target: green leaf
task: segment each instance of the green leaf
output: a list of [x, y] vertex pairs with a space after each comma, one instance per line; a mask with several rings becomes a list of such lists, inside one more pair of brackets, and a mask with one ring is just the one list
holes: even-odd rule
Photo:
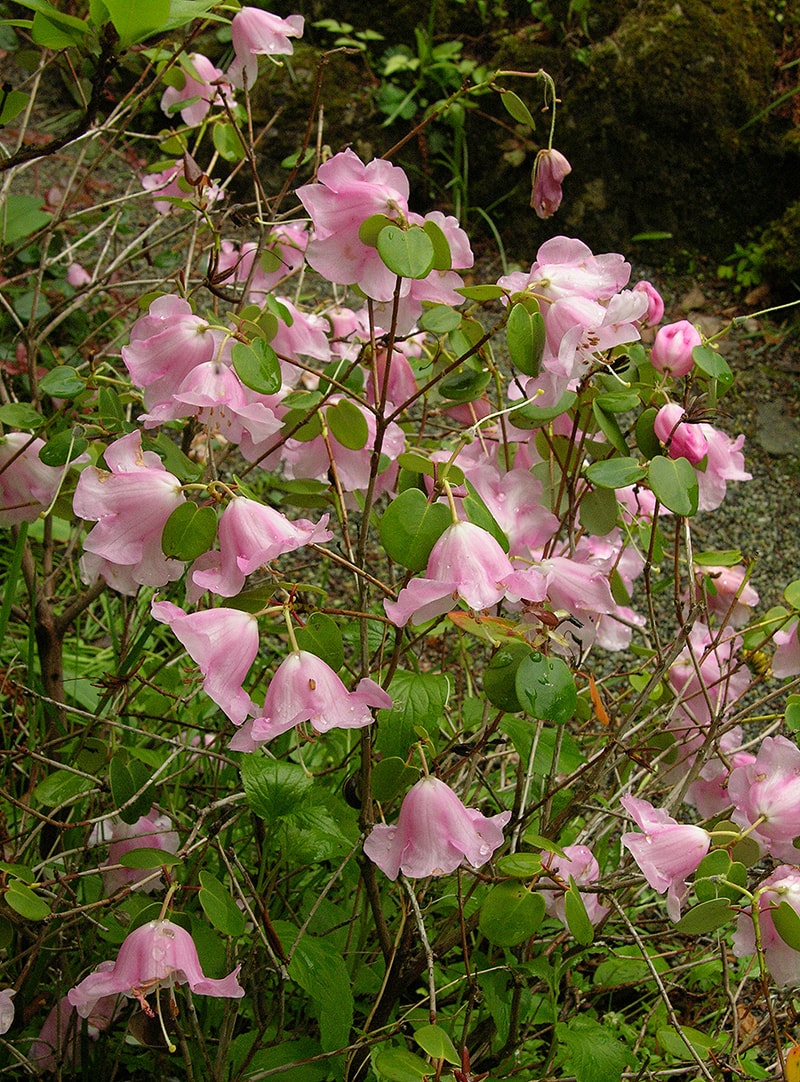
[[199, 893], [199, 900], [205, 914], [211, 924], [225, 935], [237, 937], [243, 934], [246, 926], [245, 915], [239, 908], [227, 888], [208, 871], [200, 871], [199, 875], [201, 886]]
[[226, 162], [237, 162], [243, 160], [247, 154], [236, 129], [230, 122], [217, 121], [212, 128], [212, 136], [214, 147]]
[[418, 322], [420, 328], [434, 334], [440, 335], [452, 332], [461, 324], [462, 313], [446, 304], [437, 304], [424, 310]]
[[26, 106], [29, 100], [29, 95], [22, 92], [12, 89], [0, 97], [0, 101], [2, 104], [0, 108], [0, 126], [3, 126], [11, 122]]
[[402, 229], [395, 225], [387, 225], [378, 234], [377, 246], [380, 257], [389, 270], [402, 278], [417, 279], [425, 278], [433, 268], [435, 260], [434, 244], [427, 232], [419, 226], [411, 226], [407, 229]]
[[491, 943], [497, 946], [514, 946], [523, 942], [535, 934], [540, 925], [545, 913], [545, 898], [539, 893], [530, 891], [519, 883], [499, 883], [491, 889], [480, 910], [479, 927], [481, 931]]
[[[469, 521], [480, 527], [492, 536], [498, 543], [506, 554], [509, 550], [509, 540], [505, 533], [496, 520], [478, 492], [469, 481], [462, 481], [466, 486], [468, 495], [463, 498], [462, 505]], [[448, 472], [447, 477], [455, 484], [459, 483], [455, 476], [451, 476]]]
[[27, 920], [38, 921], [46, 919], [50, 914], [50, 906], [44, 899], [39, 896], [28, 886], [18, 880], [11, 880], [3, 896], [7, 905], [21, 916]]
[[781, 900], [776, 908], [771, 909], [770, 914], [776, 930], [783, 941], [794, 950], [800, 951], [800, 916], [788, 902]]
[[409, 765], [400, 756], [391, 756], [378, 761], [372, 769], [371, 780], [372, 794], [375, 800], [384, 803], [391, 800], [400, 793], [408, 789], [419, 779], [420, 773], [418, 769]]
[[92, 780], [70, 771], [62, 769], [56, 769], [35, 786], [32, 795], [37, 804], [51, 808], [61, 806], [93, 788]]
[[506, 110], [513, 119], [519, 123], [527, 126], [533, 130], [535, 127], [535, 122], [528, 108], [519, 96], [514, 92], [510, 90], [505, 90], [500, 93], [502, 103]]
[[559, 1042], [564, 1044], [569, 1054], [569, 1064], [578, 1082], [619, 1082], [626, 1068], [635, 1068], [637, 1063], [635, 1055], [604, 1026], [593, 1019], [581, 1014], [572, 1017], [568, 1023], [556, 1023], [556, 1032]]
[[388, 1048], [376, 1053], [373, 1059], [374, 1069], [380, 1079], [389, 1082], [420, 1082], [426, 1076], [431, 1074], [430, 1065], [422, 1058], [404, 1049], [396, 1048]]
[[541, 313], [537, 311], [532, 313], [521, 303], [517, 303], [512, 306], [506, 327], [506, 335], [509, 352], [513, 363], [526, 375], [535, 376], [539, 374], [546, 338], [545, 324]]
[[531, 655], [532, 649], [526, 642], [511, 642], [500, 647], [492, 657], [483, 677], [484, 692], [491, 704], [511, 714], [523, 710], [516, 688], [516, 679], [518, 670], [522, 662]]
[[302, 649], [314, 654], [322, 659], [337, 673], [344, 665], [344, 651], [342, 635], [338, 624], [329, 615], [319, 612], [314, 612], [309, 618], [305, 626], [297, 629], [295, 634], [298, 646]]
[[796, 694], [790, 694], [787, 699], [785, 715], [785, 723], [788, 729], [793, 732], [800, 732], [800, 695]]
[[39, 383], [40, 390], [53, 398], [70, 399], [81, 393], [86, 387], [85, 381], [80, 377], [72, 367], [66, 366], [60, 366], [46, 373]]
[[385, 215], [381, 214], [376, 214], [368, 217], [361, 224], [358, 231], [359, 240], [368, 247], [377, 248], [378, 242], [378, 237], [382, 230], [388, 226], [396, 226], [396, 222]]
[[353, 403], [347, 399], [343, 399], [328, 406], [325, 412], [326, 422], [335, 439], [344, 447], [351, 450], [360, 450], [365, 447], [369, 437], [369, 431], [366, 418], [360, 409]]
[[589, 534], [597, 536], [605, 536], [613, 530], [617, 523], [619, 511], [615, 491], [599, 486], [586, 494], [581, 501], [579, 511], [579, 520], [581, 525]]
[[[679, 1033], [676, 1032], [674, 1028], [665, 1026], [658, 1029], [657, 1038], [659, 1045], [670, 1055], [681, 1060], [688, 1061], [694, 1058], [690, 1049]], [[702, 1058], [707, 1058], [710, 1049], [714, 1047], [715, 1039], [692, 1027], [683, 1025], [681, 1030], [697, 1054]]]
[[234, 369], [244, 385], [260, 394], [271, 395], [275, 394], [280, 390], [282, 383], [280, 364], [274, 349], [263, 339], [257, 338], [250, 344], [239, 342], [234, 343], [231, 352], [232, 361]]
[[0, 207], [0, 243], [10, 245], [42, 228], [50, 222], [52, 215], [41, 208], [42, 199], [34, 195], [8, 194]]
[[560, 657], [549, 657], [535, 651], [522, 660], [517, 671], [515, 681], [517, 696], [525, 712], [534, 718], [548, 720], [558, 724], [564, 723], [573, 717], [577, 706], [577, 691], [573, 677], [568, 666]]
[[390, 558], [413, 572], [422, 571], [426, 566], [433, 546], [451, 523], [451, 516], [448, 508], [443, 504], [429, 504], [424, 494], [418, 489], [412, 488], [401, 493], [389, 506], [381, 518], [379, 525], [379, 535], [385, 551]]
[[697, 367], [702, 371], [719, 382], [723, 388], [729, 387], [733, 382], [733, 374], [728, 364], [718, 351], [707, 345], [694, 346], [692, 357]]
[[525, 430], [539, 428], [567, 412], [574, 406], [577, 400], [577, 394], [572, 391], [567, 391], [554, 406], [540, 407], [535, 406], [536, 399], [530, 399], [509, 411], [509, 420], [514, 426]]
[[637, 445], [641, 453], [645, 458], [650, 459], [661, 453], [661, 445], [654, 431], [654, 423], [659, 411], [654, 407], [648, 407], [637, 418], [634, 431]]
[[[139, 818], [150, 810], [154, 796], [154, 786], [148, 783], [153, 772], [142, 762], [130, 756], [126, 750], [120, 750], [113, 756], [109, 765], [109, 780], [113, 799], [116, 807], [122, 809], [119, 813], [121, 819], [129, 825], [136, 823]], [[140, 796], [132, 803], [128, 803], [134, 795], [140, 792]]]
[[696, 473], [690, 462], [684, 458], [672, 459], [662, 456], [657, 456], [650, 462], [648, 473], [650, 487], [660, 503], [676, 514], [684, 516], [694, 515], [698, 509], [699, 489]]
[[27, 403], [7, 403], [0, 407], [0, 422], [12, 428], [36, 430], [45, 424], [46, 420], [37, 410]]
[[166, 30], [171, 7], [170, 0], [138, 0], [134, 3], [129, 0], [104, 0], [111, 20], [119, 36], [121, 46], [126, 47], [144, 40], [156, 32]]
[[434, 256], [433, 269], [444, 273], [452, 269], [452, 256], [448, 240], [442, 229], [434, 221], [425, 221], [422, 227], [434, 246]]
[[783, 595], [786, 602], [792, 610], [796, 610], [800, 609], [800, 579], [796, 579], [789, 583], [786, 587]]
[[31, 33], [34, 42], [44, 48], [58, 50], [82, 45], [89, 28], [84, 21], [61, 12], [49, 5], [41, 4], [42, 10], [37, 10], [32, 23]]
[[606, 410], [601, 407], [597, 399], [592, 404], [593, 415], [600, 429], [614, 449], [624, 456], [628, 455], [629, 449], [614, 413]]
[[574, 879], [570, 877], [570, 885], [564, 896], [566, 922], [569, 930], [574, 939], [581, 945], [590, 945], [594, 939], [594, 927], [587, 913], [586, 908]]
[[392, 709], [378, 711], [379, 724], [376, 740], [377, 747], [384, 757], [396, 756], [405, 759], [411, 746], [419, 739], [416, 730], [420, 727], [435, 730], [441, 721], [450, 691], [449, 678], [443, 674], [397, 670], [387, 690], [393, 701]]
[[540, 875], [542, 871], [542, 859], [539, 854], [531, 853], [515, 853], [502, 856], [497, 862], [498, 871], [503, 875], [518, 879], [532, 879]]
[[435, 1061], [444, 1060], [452, 1064], [460, 1065], [461, 1059], [448, 1033], [443, 1027], [436, 1025], [426, 1025], [415, 1031], [414, 1038], [425, 1053]]
[[143, 846], [122, 854], [117, 862], [124, 867], [142, 870], [150, 870], [161, 867], [173, 867], [182, 863], [182, 858], [174, 854], [158, 848]]
[[175, 508], [168, 518], [163, 530], [161, 541], [162, 550], [165, 556], [189, 562], [211, 549], [217, 532], [217, 511], [211, 506], [200, 507], [188, 501]]
[[353, 1021], [354, 1002], [349, 971], [338, 947], [331, 941], [315, 938], [306, 933], [296, 944], [289, 967], [289, 975], [312, 999], [316, 1005], [323, 1051], [332, 1051], [345, 1047], [348, 1043]]
[[592, 463], [586, 468], [585, 475], [590, 482], [599, 488], [614, 489], [624, 488], [636, 483], [644, 478], [647, 474], [647, 470], [639, 464], [638, 460], [632, 457], [615, 457]]
[[295, 815], [308, 800], [314, 782], [301, 766], [254, 755], [247, 755], [242, 758], [240, 768], [245, 795], [251, 809], [268, 823]]
[[693, 557], [695, 565], [700, 566], [712, 566], [716, 567], [723, 566], [734, 566], [742, 562], [743, 558], [742, 552], [738, 549], [731, 549], [727, 550], [711, 550], [695, 553]]
[[686, 912], [680, 920], [676, 923], [675, 928], [678, 932], [691, 935], [701, 934], [715, 930], [729, 922], [735, 914], [727, 898], [714, 898], [701, 903]]

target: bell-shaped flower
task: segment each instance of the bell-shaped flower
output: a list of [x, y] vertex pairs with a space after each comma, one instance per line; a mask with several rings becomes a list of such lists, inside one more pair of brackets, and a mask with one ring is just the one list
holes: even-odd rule
[[531, 206], [539, 218], [545, 219], [551, 217], [558, 209], [562, 200], [562, 182], [573, 169], [563, 154], [553, 148], [539, 150], [534, 164]]
[[7, 527], [23, 522], [33, 522], [44, 508], [51, 503], [57, 491], [64, 470], [44, 464], [39, 457], [39, 451], [45, 445], [43, 439], [20, 432], [11, 432], [0, 436], [0, 527]]
[[466, 807], [449, 786], [437, 778], [429, 776], [419, 780], [404, 797], [396, 826], [381, 824], [374, 826], [364, 843], [364, 853], [393, 881], [400, 872], [411, 879], [449, 874], [465, 863], [477, 869], [487, 862], [503, 841], [502, 831], [512, 815], [509, 810], [488, 818], [476, 809]]
[[165, 90], [161, 100], [161, 109], [170, 117], [179, 111], [185, 125], [195, 126], [201, 123], [209, 111], [212, 105], [225, 103], [233, 107], [234, 99], [222, 73], [204, 54], [193, 53], [185, 61], [178, 70], [185, 77], [181, 87], [169, 85]]
[[180, 577], [183, 570], [182, 562], [165, 557], [161, 545], [162, 532], [169, 516], [185, 500], [179, 480], [166, 470], [156, 452], [142, 451], [140, 431], [136, 430], [109, 445], [104, 456], [111, 473], [92, 466], [81, 472], [73, 499], [73, 510], [78, 517], [98, 522], [83, 541], [85, 555], [82, 565], [86, 579], [90, 581], [100, 575], [120, 592], [134, 594], [139, 585], [162, 586]]
[[249, 714], [254, 714], [259, 710], [241, 686], [258, 652], [259, 638], [256, 618], [245, 611], [222, 607], [187, 613], [171, 602], [154, 600], [151, 605], [152, 616], [157, 620], [168, 625], [200, 669], [204, 677], [204, 690], [234, 724], [241, 724]]
[[[758, 896], [760, 939], [767, 967], [777, 986], [796, 988], [800, 985], [800, 952], [789, 946], [779, 935], [773, 920], [772, 911], [783, 902], [787, 903], [800, 918], [800, 868], [786, 865], [781, 865], [759, 885]], [[740, 911], [733, 940], [733, 952], [738, 958], [756, 954], [756, 944], [752, 918], [749, 906]]]
[[12, 1000], [16, 994], [16, 990], [11, 988], [0, 989], [0, 1035], [5, 1034], [10, 1028], [14, 1019], [15, 1009]]
[[686, 878], [694, 873], [710, 848], [710, 834], [698, 826], [680, 824], [663, 809], [656, 809], [648, 801], [630, 796], [623, 796], [620, 802], [643, 833], [624, 833], [621, 842], [630, 852], [651, 887], [659, 893], [667, 892], [667, 908], [670, 919], [676, 922], [680, 919], [681, 904], [688, 891]]
[[108, 844], [108, 858], [101, 868], [105, 894], [110, 895], [123, 887], [150, 893], [163, 887], [161, 876], [154, 876], [152, 870], [147, 870], [118, 866], [121, 857], [126, 853], [142, 848], [159, 849], [171, 854], [177, 853], [180, 842], [178, 834], [173, 829], [169, 817], [158, 812], [155, 807], [131, 825], [116, 818], [101, 821], [92, 829], [87, 845], [92, 846]]
[[[564, 846], [563, 856], [553, 853], [546, 854], [543, 860], [543, 870], [551, 872], [568, 887], [570, 878], [574, 880], [577, 886], [590, 886], [596, 884], [600, 877], [599, 865], [591, 850], [585, 845]], [[544, 889], [539, 891], [544, 898], [548, 915], [555, 917], [568, 927], [565, 904], [565, 889]], [[579, 892], [590, 921], [595, 925], [607, 914], [608, 908], [600, 905], [597, 894], [586, 892]]]
[[206, 554], [201, 569], [192, 571], [191, 578], [195, 585], [225, 597], [232, 597], [242, 590], [247, 575], [281, 555], [297, 549], [309, 543], [320, 543], [330, 540], [333, 535], [327, 528], [328, 515], [324, 515], [317, 525], [305, 519], [290, 521], [281, 511], [244, 497], [238, 497], [230, 502], [221, 516], [218, 533], [220, 545], [219, 553]]
[[348, 691], [340, 677], [320, 658], [306, 650], [295, 650], [283, 660], [269, 683], [261, 715], [246, 723], [228, 745], [234, 750], [249, 751], [304, 722], [310, 722], [315, 732], [322, 733], [334, 728], [361, 728], [373, 722], [372, 708], [389, 709], [392, 705], [391, 697], [374, 681], [367, 678], [361, 679], [354, 691]]
[[231, 24], [231, 34], [235, 57], [226, 74], [235, 87], [243, 88], [245, 78], [248, 87], [252, 87], [258, 76], [258, 55], [276, 56], [293, 54], [293, 43], [288, 39], [301, 37], [304, 30], [304, 18], [299, 15], [292, 15], [285, 19], [255, 7], [243, 7], [234, 17]]
[[223, 979], [211, 979], [203, 974], [195, 945], [189, 932], [169, 920], [155, 920], [137, 928], [126, 937], [121, 946], [116, 961], [107, 968], [100, 967], [68, 992], [68, 1001], [83, 1019], [90, 1016], [99, 999], [115, 995], [123, 995], [137, 999], [143, 1006], [147, 995], [158, 988], [171, 988], [187, 982], [192, 992], [203, 995], [228, 998], [241, 998], [245, 993], [238, 981], [239, 965]]
[[734, 820], [746, 828], [754, 827], [750, 833], [778, 859], [796, 859], [798, 850], [794, 847], [794, 839], [800, 836], [800, 750], [793, 742], [782, 736], [764, 738], [753, 762], [732, 769], [728, 784], [728, 794], [735, 808]]

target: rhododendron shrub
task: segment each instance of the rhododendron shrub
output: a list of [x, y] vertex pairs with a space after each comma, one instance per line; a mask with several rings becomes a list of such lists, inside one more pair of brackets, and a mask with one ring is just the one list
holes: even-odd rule
[[[798, 900], [800, 813], [799, 583], [768, 609], [752, 584], [753, 554], [705, 542], [728, 487], [749, 481], [742, 434], [726, 431], [724, 397], [734, 374], [699, 327], [671, 319], [656, 284], [638, 280], [624, 254], [596, 252], [579, 237], [535, 232], [570, 197], [567, 159], [553, 148], [556, 92], [546, 72], [497, 72], [464, 82], [446, 108], [499, 101], [535, 149], [529, 261], [505, 273], [475, 259], [469, 235], [448, 204], [424, 206], [399, 161], [328, 144], [322, 107], [276, 186], [262, 161], [283, 112], [289, 58], [306, 27], [302, 16], [220, 4], [91, 4], [86, 15], [24, 0], [14, 29], [42, 51], [41, 84], [3, 93], [7, 188], [2, 322], [10, 346], [0, 381], [0, 522], [5, 585], [0, 610], [4, 711], [0, 830], [0, 1052], [6, 1072], [132, 1078], [345, 1080], [571, 1078], [592, 1082], [651, 1077], [778, 1077], [800, 975]], [[54, 137], [33, 127], [66, 81], [93, 110], [77, 137]], [[40, 156], [69, 167], [41, 207], [30, 186]], [[541, 93], [551, 132], [543, 140], [527, 103]]]

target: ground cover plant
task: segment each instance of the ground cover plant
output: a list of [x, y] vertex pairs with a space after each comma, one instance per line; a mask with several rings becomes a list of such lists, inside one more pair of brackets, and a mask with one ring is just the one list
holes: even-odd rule
[[[476, 271], [468, 234], [442, 209], [420, 214], [402, 168], [325, 145], [323, 76], [303, 145], [285, 166], [285, 184], [266, 189], [258, 163], [278, 123], [301, 18], [206, 0], [103, 0], [69, 10], [28, 0], [1, 27], [16, 76], [2, 98], [0, 521], [5, 589], [0, 607], [3, 698], [2, 819], [0, 819], [0, 1070], [10, 1077], [417, 1080], [797, 1077], [795, 990], [800, 985], [800, 581], [786, 582], [783, 601], [765, 612], [750, 582], [753, 561], [737, 550], [703, 550], [692, 531], [698, 512], [714, 512], [730, 485], [749, 482], [741, 436], [725, 432], [722, 401], [734, 378], [716, 343], [685, 321], [666, 323], [658, 290], [632, 273], [622, 254], [594, 253], [579, 238], [555, 236], [497, 279]], [[557, 148], [557, 88], [545, 72], [491, 72], [434, 106], [437, 117], [475, 92], [497, 95], [534, 144], [529, 230], [558, 211], [570, 164]], [[278, 112], [265, 126], [253, 125], [248, 93], [269, 78]]]

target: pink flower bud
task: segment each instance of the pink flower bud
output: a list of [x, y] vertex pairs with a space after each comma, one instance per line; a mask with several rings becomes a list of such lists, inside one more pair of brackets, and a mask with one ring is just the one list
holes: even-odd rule
[[695, 327], [685, 319], [660, 328], [656, 335], [651, 351], [651, 363], [656, 370], [675, 377], [685, 376], [692, 368], [694, 364], [692, 353], [694, 347], [702, 343], [701, 336]]
[[645, 280], [641, 280], [633, 286], [633, 291], [643, 293], [647, 296], [648, 302], [648, 307], [645, 322], [647, 326], [651, 327], [657, 325], [663, 317], [664, 313], [664, 303], [662, 297], [651, 283]]
[[571, 167], [566, 157], [554, 148], [540, 150], [536, 158], [533, 171], [533, 186], [531, 205], [539, 218], [546, 219], [553, 215], [558, 209], [562, 200], [562, 182], [571, 171]]
[[685, 458], [695, 466], [708, 454], [709, 445], [700, 425], [684, 422], [685, 410], [678, 403], [668, 403], [659, 410], [654, 422], [654, 431], [657, 437], [664, 446], [670, 458]]

